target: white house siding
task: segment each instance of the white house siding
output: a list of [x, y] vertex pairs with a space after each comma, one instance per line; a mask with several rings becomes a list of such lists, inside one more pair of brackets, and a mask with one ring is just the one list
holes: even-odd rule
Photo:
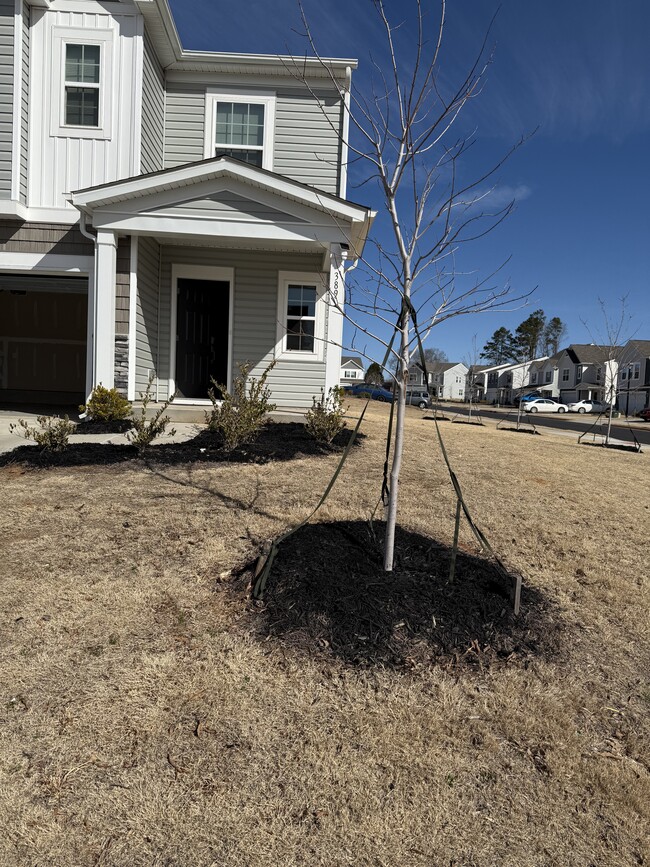
[[[137, 397], [145, 391], [151, 371], [160, 376], [158, 363], [159, 329], [159, 292], [160, 248], [157, 242], [152, 239], [143, 237], [138, 240], [137, 285], [135, 320], [135, 336], [130, 337], [135, 340], [135, 392]], [[165, 386], [168, 376], [168, 364], [165, 370]]]
[[[162, 248], [161, 268], [159, 370], [161, 378], [161, 394], [166, 392], [169, 374], [170, 322], [172, 294], [171, 279], [172, 265], [180, 264], [234, 268], [233, 372], [240, 363], [251, 362], [253, 375], [260, 375], [274, 357], [277, 338], [278, 275], [280, 271], [319, 272], [323, 262], [319, 255], [217, 250], [203, 247], [166, 247]], [[312, 396], [318, 395], [325, 384], [325, 361], [306, 361], [293, 358], [279, 360], [269, 379], [273, 401], [281, 408], [303, 408], [311, 405]]]
[[[262, 79], [247, 83], [246, 78], [238, 77], [235, 81], [227, 82], [221, 78], [219, 82], [224, 88], [237, 86], [246, 95], [254, 95], [256, 91], [268, 93], [269, 89], [276, 93], [273, 170], [292, 179], [337, 195], [339, 186], [340, 141], [337, 134], [342, 122], [342, 104], [339, 95], [315, 90], [318, 101], [302, 87], [275, 87]], [[167, 82], [165, 120], [165, 167], [169, 168], [205, 158], [206, 84], [173, 80]], [[218, 89], [219, 84], [211, 83], [210, 87]]]
[[[77, 212], [66, 200], [72, 191], [134, 175], [139, 159], [136, 149], [136, 82], [140, 81], [140, 54], [138, 36], [143, 29], [142, 19], [134, 14], [99, 14], [87, 12], [48, 11], [32, 7], [29, 152], [30, 164], [28, 196], [30, 207], [57, 208], [69, 210], [73, 219]], [[53, 46], [52, 31], [53, 26], [68, 28], [89, 28], [113, 34], [112, 77], [105, 92], [111, 103], [110, 139], [75, 137], [72, 130], [64, 135], [52, 134], [60, 99], [52, 99], [53, 65]]]
[[12, 155], [13, 121], [14, 77], [14, 0], [0, 0], [0, 199], [10, 199], [12, 190]]
[[141, 171], [145, 173], [154, 172], [164, 168], [164, 152], [163, 148], [165, 117], [165, 103], [164, 74], [156, 57], [149, 35], [145, 29], [144, 38], [143, 73], [142, 117], [141, 149]]

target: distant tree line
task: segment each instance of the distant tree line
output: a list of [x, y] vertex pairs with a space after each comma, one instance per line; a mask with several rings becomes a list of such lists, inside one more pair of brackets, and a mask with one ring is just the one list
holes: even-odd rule
[[516, 327], [514, 334], [504, 326], [497, 329], [482, 349], [480, 357], [492, 364], [516, 363], [529, 361], [537, 357], [554, 355], [558, 351], [560, 343], [566, 334], [566, 326], [558, 316], [548, 319], [543, 309], [538, 309]]

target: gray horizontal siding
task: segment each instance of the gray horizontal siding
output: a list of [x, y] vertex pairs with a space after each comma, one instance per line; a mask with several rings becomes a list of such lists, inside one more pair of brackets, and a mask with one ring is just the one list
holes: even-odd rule
[[13, 0], [0, 0], [0, 199], [10, 199], [12, 183], [12, 140], [13, 136], [14, 46], [14, 5]]
[[0, 221], [0, 251], [8, 252], [92, 256], [95, 252], [92, 242], [82, 236], [77, 226], [68, 227], [55, 224], [35, 223], [25, 223], [13, 221]]
[[[162, 251], [161, 274], [160, 337], [160, 369], [162, 374], [165, 358], [169, 371], [170, 320], [172, 292], [171, 273], [173, 264], [186, 264], [234, 268], [233, 371], [242, 363], [252, 364], [252, 374], [259, 375], [272, 360], [276, 343], [278, 271], [320, 271], [321, 257], [304, 254], [281, 254], [239, 251], [223, 251], [206, 248], [163, 247]], [[325, 363], [293, 359], [280, 359], [269, 378], [273, 401], [280, 407], [311, 407], [312, 396], [318, 395], [325, 384]]]
[[278, 173], [333, 194], [338, 194], [339, 184], [341, 101], [338, 96], [318, 94], [319, 102], [309, 93], [293, 90], [277, 93], [275, 136], [274, 169]]
[[23, 40], [22, 51], [23, 55], [22, 66], [21, 120], [21, 152], [20, 175], [20, 200], [24, 205], [27, 201], [28, 173], [27, 165], [28, 157], [28, 111], [29, 89], [29, 57], [30, 35], [30, 8], [27, 2], [23, 2]]
[[[277, 91], [274, 137], [274, 171], [301, 182], [335, 194], [339, 192], [341, 146], [339, 138], [342, 116], [342, 105], [339, 95], [315, 92], [315, 97], [306, 91], [295, 88]], [[172, 167], [204, 158], [206, 100], [205, 87], [197, 84], [183, 84], [174, 82], [167, 85], [165, 121], [165, 167]], [[242, 84], [242, 91], [252, 95], [254, 88], [245, 89]]]
[[136, 359], [135, 386], [136, 398], [145, 391], [151, 370], [158, 370], [158, 320], [160, 247], [155, 240], [148, 238], [140, 238], [138, 244], [135, 352]]
[[202, 200], [194, 200], [175, 206], [180, 211], [189, 211], [195, 214], [203, 212], [208, 216], [219, 217], [223, 219], [235, 218], [239, 220], [248, 218], [254, 221], [259, 220], [270, 222], [299, 223], [305, 223], [306, 221], [248, 198], [240, 196], [229, 191], [224, 191]]
[[144, 43], [143, 77], [142, 132], [142, 154], [141, 165], [143, 173], [153, 172], [163, 169], [165, 110], [164, 75], [156, 56], [148, 34], [145, 28]]
[[205, 100], [205, 87], [189, 85], [180, 87], [174, 84], [167, 87], [165, 114], [165, 169], [186, 163], [202, 159], [204, 154]]

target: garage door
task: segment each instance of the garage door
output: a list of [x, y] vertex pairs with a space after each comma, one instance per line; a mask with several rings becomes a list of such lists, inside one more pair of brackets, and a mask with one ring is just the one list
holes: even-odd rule
[[0, 400], [10, 402], [74, 404], [84, 401], [86, 366], [87, 284], [86, 278], [36, 278], [27, 276], [1, 274], [0, 279]]

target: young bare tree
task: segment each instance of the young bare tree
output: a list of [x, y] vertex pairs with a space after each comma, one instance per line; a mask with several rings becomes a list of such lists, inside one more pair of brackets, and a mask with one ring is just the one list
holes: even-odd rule
[[[523, 294], [513, 299], [509, 285], [495, 282], [502, 265], [486, 277], [469, 279], [456, 271], [455, 261], [460, 248], [492, 231], [513, 211], [514, 200], [504, 206], [490, 207], [495, 173], [523, 142], [523, 136], [497, 161], [468, 179], [465, 160], [476, 139], [459, 122], [465, 109], [480, 95], [492, 56], [489, 44], [492, 22], [468, 69], [454, 81], [443, 65], [446, 29], [446, 0], [409, 0], [399, 5], [399, 18], [390, 18], [385, 0], [367, 0], [370, 14], [376, 15], [383, 38], [383, 46], [372, 46], [372, 81], [364, 91], [344, 92], [323, 58], [321, 67], [340, 92], [349, 120], [349, 133], [344, 142], [361, 183], [375, 181], [390, 228], [389, 239], [367, 244], [362, 260], [363, 278], [346, 282], [345, 304], [331, 294], [328, 302], [336, 306], [356, 330], [381, 344], [395, 362], [396, 418], [386, 518], [384, 569], [392, 571], [400, 473], [402, 464], [408, 369], [413, 353], [418, 351], [418, 334], [424, 342], [433, 328], [452, 317], [493, 310], [522, 300]], [[321, 57], [301, 5], [302, 20], [311, 51]], [[297, 61], [291, 70], [318, 99]], [[388, 329], [396, 337], [389, 353]], [[335, 133], [341, 133], [324, 112]]]

